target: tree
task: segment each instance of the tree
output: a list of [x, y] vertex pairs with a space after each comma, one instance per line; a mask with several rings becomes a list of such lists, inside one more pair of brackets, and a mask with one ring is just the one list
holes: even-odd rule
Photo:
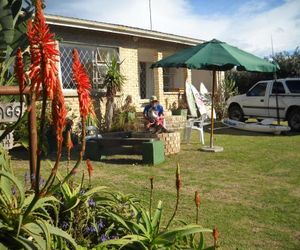
[[[277, 63], [280, 67], [280, 69], [277, 73], [277, 78], [300, 77], [300, 50], [298, 46], [293, 53], [285, 51], [277, 53], [273, 56], [264, 59], [268, 60], [270, 59]], [[240, 93], [244, 93], [252, 86], [257, 82], [261, 80], [269, 80], [274, 78], [274, 75], [271, 73], [258, 73], [244, 72], [228, 71], [225, 75], [235, 80], [237, 86]]]
[[0, 85], [8, 85], [13, 83], [14, 79], [10, 71], [14, 61], [17, 50], [20, 46], [23, 52], [28, 46], [28, 43], [26, 35], [27, 21], [32, 17], [33, 11], [33, 3], [29, 0], [25, 0], [25, 3], [21, 0], [0, 0]]
[[280, 68], [281, 69], [277, 72], [278, 78], [296, 77], [300, 77], [300, 51], [298, 46], [293, 53], [290, 53], [286, 51], [281, 52], [276, 54], [273, 58], [274, 61], [279, 64]]
[[114, 99], [116, 95], [116, 93], [122, 90], [122, 86], [124, 85], [124, 81], [126, 80], [124, 75], [122, 75], [119, 69], [119, 65], [118, 60], [114, 57], [113, 57], [111, 62], [107, 64], [107, 71], [104, 78], [104, 85], [106, 88], [106, 99], [107, 97], [106, 105], [105, 122], [107, 131], [108, 130], [110, 130], [112, 125], [112, 121], [114, 113]]

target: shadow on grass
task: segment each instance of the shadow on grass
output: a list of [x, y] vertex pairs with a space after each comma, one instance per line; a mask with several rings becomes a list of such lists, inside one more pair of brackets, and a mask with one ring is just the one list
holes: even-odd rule
[[143, 165], [143, 161], [140, 159], [123, 158], [113, 158], [109, 159], [104, 159], [100, 161], [103, 163], [119, 165]]
[[[117, 154], [117, 152], [116, 151], [116, 155], [110, 156], [100, 161], [99, 162], [107, 164], [124, 165], [141, 165], [143, 164], [142, 160], [138, 155], [133, 152], [128, 152], [127, 157], [123, 155], [122, 156]], [[22, 147], [15, 147], [9, 151], [12, 160], [24, 160], [28, 161], [29, 159], [29, 152], [26, 148]], [[77, 161], [79, 156], [80, 148], [77, 146], [72, 149], [71, 154], [71, 160], [72, 162]], [[56, 159], [56, 153], [57, 152], [53, 151], [52, 152], [42, 158], [42, 160], [46, 160], [55, 161]], [[67, 162], [67, 151], [64, 149], [62, 153], [61, 162], [63, 164]], [[84, 157], [83, 161], [87, 160]]]

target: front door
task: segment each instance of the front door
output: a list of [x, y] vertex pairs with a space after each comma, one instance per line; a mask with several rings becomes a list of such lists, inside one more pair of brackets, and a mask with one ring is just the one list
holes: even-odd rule
[[153, 94], [154, 96], [153, 70], [150, 68], [152, 63], [148, 62], [139, 62], [139, 75], [140, 93], [140, 98], [143, 99], [149, 99]]

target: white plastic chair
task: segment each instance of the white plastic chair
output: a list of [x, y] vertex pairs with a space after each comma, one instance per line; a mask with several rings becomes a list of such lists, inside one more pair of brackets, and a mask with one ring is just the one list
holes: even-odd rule
[[190, 141], [192, 129], [200, 131], [199, 132], [199, 137], [200, 143], [205, 144], [204, 137], [204, 132], [203, 127], [210, 124], [210, 122], [208, 119], [208, 115], [206, 114], [202, 114], [200, 118], [191, 118], [187, 120], [186, 126], [184, 132], [184, 139], [186, 143], [189, 143]]

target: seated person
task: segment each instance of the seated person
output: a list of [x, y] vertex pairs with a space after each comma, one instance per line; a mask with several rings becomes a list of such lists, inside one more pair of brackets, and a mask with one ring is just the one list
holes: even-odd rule
[[164, 112], [162, 105], [160, 105], [158, 101], [156, 96], [151, 96], [150, 100], [150, 104], [146, 105], [143, 112], [144, 117], [146, 121], [145, 124], [145, 128], [149, 130], [153, 126], [156, 130], [157, 133], [160, 129], [164, 132], [166, 132], [167, 131], [165, 127]]

